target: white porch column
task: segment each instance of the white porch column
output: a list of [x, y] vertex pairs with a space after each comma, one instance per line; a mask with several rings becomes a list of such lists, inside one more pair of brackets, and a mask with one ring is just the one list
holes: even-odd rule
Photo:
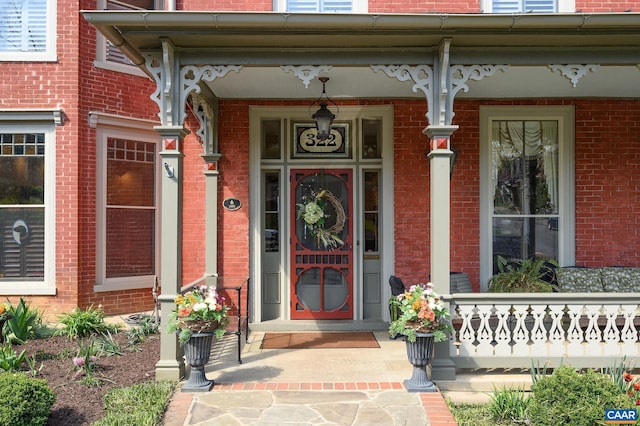
[[[450, 294], [450, 167], [451, 157], [453, 153], [450, 149], [450, 137], [459, 126], [429, 126], [422, 132], [430, 138], [430, 151], [428, 155], [430, 163], [430, 268], [431, 280], [435, 285], [437, 291], [442, 294]], [[449, 349], [450, 343], [446, 341], [435, 345], [434, 359], [431, 365], [431, 380], [455, 380], [455, 366], [450, 357]]]
[[161, 326], [160, 359], [156, 366], [156, 380], [171, 380], [178, 381], [184, 376], [185, 368], [183, 357], [183, 348], [178, 344], [177, 335], [166, 333], [166, 326], [169, 321], [169, 315], [175, 306], [175, 297], [180, 293], [182, 274], [181, 268], [182, 262], [182, 234], [183, 222], [182, 218], [183, 202], [183, 138], [189, 132], [181, 126], [159, 126], [155, 128], [161, 134], [163, 150], [160, 154], [160, 165], [162, 173], [161, 192], [161, 229], [160, 236], [161, 258], [160, 264], [161, 292], [159, 299], [161, 303]]

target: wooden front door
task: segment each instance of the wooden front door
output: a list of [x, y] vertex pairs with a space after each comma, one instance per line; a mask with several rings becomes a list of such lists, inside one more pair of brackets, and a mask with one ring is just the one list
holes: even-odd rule
[[353, 255], [352, 186], [353, 171], [349, 169], [297, 169], [291, 171], [290, 181], [292, 186], [291, 195], [291, 319], [353, 319]]

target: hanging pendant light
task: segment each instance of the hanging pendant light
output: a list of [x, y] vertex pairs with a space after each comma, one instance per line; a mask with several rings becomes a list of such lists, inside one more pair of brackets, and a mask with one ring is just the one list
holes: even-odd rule
[[311, 117], [316, 121], [317, 137], [318, 140], [325, 140], [329, 138], [331, 131], [331, 127], [336, 116], [328, 107], [328, 102], [332, 103], [336, 108], [337, 112], [339, 111], [338, 105], [334, 101], [330, 99], [326, 93], [325, 86], [326, 82], [330, 79], [327, 77], [321, 77], [318, 79], [322, 82], [323, 88], [320, 97], [310, 105], [309, 110], [311, 110], [311, 107], [317, 104], [321, 105], [319, 108]]

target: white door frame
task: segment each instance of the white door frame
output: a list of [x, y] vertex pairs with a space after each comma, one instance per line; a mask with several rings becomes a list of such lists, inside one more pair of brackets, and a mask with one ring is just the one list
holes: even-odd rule
[[[307, 107], [291, 107], [251, 106], [249, 113], [249, 223], [250, 272], [252, 287], [252, 297], [250, 301], [251, 321], [255, 323], [261, 322], [261, 296], [260, 291], [262, 287], [261, 266], [262, 211], [261, 207], [262, 179], [262, 167], [281, 171], [281, 200], [288, 200], [289, 194], [288, 174], [291, 168], [316, 168], [318, 163], [311, 160], [290, 160], [291, 143], [289, 134], [291, 120], [310, 121]], [[389, 320], [389, 315], [385, 302], [391, 295], [390, 288], [385, 282], [394, 272], [395, 258], [394, 209], [393, 104], [378, 106], [345, 106], [340, 108], [338, 120], [353, 121], [363, 118], [381, 118], [383, 123], [382, 136], [382, 171], [383, 175], [381, 193], [384, 200], [381, 204], [381, 232], [382, 238], [380, 242], [382, 261], [381, 270], [382, 282], [382, 320]], [[263, 119], [283, 120], [283, 161], [273, 161], [273, 168], [261, 162], [260, 153], [260, 124]], [[281, 312], [281, 319], [290, 320], [289, 267], [289, 212], [283, 205], [280, 209], [280, 229], [286, 231], [281, 238], [281, 267], [280, 267], [283, 302]], [[362, 320], [362, 245], [356, 245], [354, 252], [355, 257], [353, 291], [354, 295], [354, 320]], [[361, 170], [367, 168], [367, 163], [361, 161], [357, 167], [355, 159], [332, 159], [326, 168], [354, 168], [354, 208], [357, 214], [360, 210], [360, 201], [355, 194], [361, 194]], [[358, 216], [354, 222], [354, 244], [360, 239], [362, 226]], [[353, 147], [355, 156], [359, 155], [356, 151], [357, 145]], [[353, 129], [354, 134], [359, 130]]]

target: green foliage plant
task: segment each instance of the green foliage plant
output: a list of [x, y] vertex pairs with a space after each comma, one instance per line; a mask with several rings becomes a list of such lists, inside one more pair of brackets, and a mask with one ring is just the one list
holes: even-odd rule
[[529, 418], [538, 426], [591, 426], [604, 423], [604, 409], [617, 409], [634, 408], [629, 398], [621, 393], [617, 386], [604, 374], [588, 370], [580, 373], [568, 365], [561, 365], [549, 376], [542, 378], [531, 387], [531, 394], [528, 411]]
[[551, 259], [542, 258], [519, 260], [514, 263], [509, 263], [503, 256], [499, 256], [497, 261], [499, 273], [492, 276], [489, 281], [488, 286], [488, 292], [497, 293], [530, 292], [551, 292], [553, 289], [552, 285], [542, 280], [545, 275], [553, 270], [553, 266], [557, 266], [557, 262]]
[[493, 393], [490, 398], [488, 409], [493, 419], [498, 422], [509, 420], [520, 422], [526, 421], [529, 402], [529, 397], [525, 391], [521, 388], [515, 389], [509, 389], [505, 387], [498, 389], [494, 388]]
[[127, 340], [130, 345], [134, 345], [145, 341], [146, 337], [150, 335], [156, 335], [159, 331], [159, 327], [155, 319], [151, 316], [145, 315], [139, 320], [139, 324], [130, 328], [126, 332]]
[[76, 376], [82, 376], [81, 382], [88, 385], [96, 385], [100, 383], [94, 376], [94, 369], [96, 364], [98, 351], [92, 338], [88, 343], [81, 340], [78, 341], [78, 350], [76, 356], [72, 358], [72, 360], [74, 367], [77, 371]]
[[81, 338], [93, 335], [99, 335], [108, 332], [118, 332], [119, 326], [115, 324], [107, 324], [104, 320], [105, 316], [101, 307], [95, 308], [91, 305], [86, 309], [75, 308], [72, 312], [63, 314], [59, 317], [59, 321], [63, 326], [57, 330], [55, 334], [66, 336], [70, 338]]
[[23, 350], [18, 354], [10, 343], [6, 343], [0, 347], [0, 369], [6, 372], [17, 372], [22, 370], [22, 365], [26, 360], [26, 350]]
[[16, 306], [10, 304], [9, 309], [9, 317], [4, 326], [3, 333], [5, 337], [5, 341], [16, 344], [23, 344], [29, 339], [34, 337], [37, 329], [39, 328], [42, 322], [42, 314], [36, 309], [31, 309], [22, 297]]
[[[539, 380], [549, 375], [550, 371], [548, 368], [548, 361], [542, 366], [540, 366], [539, 361], [532, 359], [531, 362], [530, 374], [531, 378], [533, 384], [537, 383]], [[562, 361], [561, 364], [562, 366]]]
[[155, 381], [135, 385], [124, 388], [114, 388], [105, 395], [103, 400], [106, 413], [103, 418], [92, 424], [92, 426], [120, 426], [125, 425], [148, 426], [162, 425], [161, 419], [176, 388], [176, 383], [169, 381]]
[[22, 373], [2, 373], [0, 376], [0, 425], [5, 426], [36, 426], [45, 425], [51, 409], [55, 401], [55, 395], [45, 380], [29, 377]]
[[99, 355], [107, 357], [117, 355], [122, 355], [123, 352], [118, 342], [114, 338], [110, 332], [107, 332], [99, 336], [96, 336], [93, 340]]

